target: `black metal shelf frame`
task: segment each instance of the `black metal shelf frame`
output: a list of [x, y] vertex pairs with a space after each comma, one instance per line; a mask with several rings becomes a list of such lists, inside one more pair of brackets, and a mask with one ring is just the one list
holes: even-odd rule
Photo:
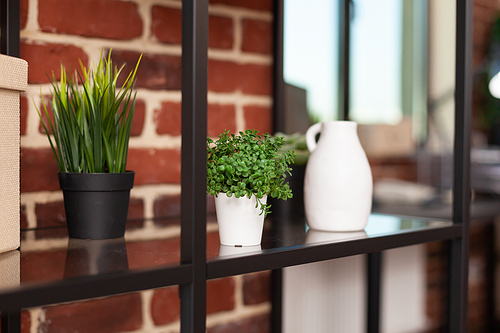
[[0, 295], [0, 312], [11, 312], [13, 309], [18, 310], [25, 308], [35, 307], [59, 303], [86, 299], [120, 294], [175, 285], [192, 284], [192, 265], [186, 264], [153, 269], [146, 269], [69, 279], [55, 282], [49, 282], [24, 286], [20, 289], [16, 289], [11, 292], [6, 292]]
[[[366, 239], [266, 252], [259, 255], [222, 260], [206, 261], [206, 153], [205, 146], [207, 118], [208, 26], [208, 0], [182, 0], [182, 125], [181, 264], [175, 267], [117, 273], [101, 277], [92, 277], [24, 288], [20, 291], [0, 296], [0, 310], [2, 314], [2, 332], [18, 332], [20, 328], [20, 311], [22, 307], [37, 306], [60, 302], [108, 295], [176, 284], [180, 285], [181, 311], [181, 333], [201, 333], [206, 331], [206, 281], [212, 278], [268, 269], [272, 269], [272, 332], [281, 332], [282, 267], [364, 253], [369, 253], [368, 323], [367, 330], [374, 333], [379, 331], [380, 277], [380, 250], [444, 239], [451, 243], [448, 330], [454, 333], [465, 332], [467, 325], [467, 294], [470, 185], [469, 181], [472, 65], [472, 0], [456, 0], [456, 69], [453, 226], [437, 231], [424, 230], [420, 232], [402, 233], [381, 238]], [[283, 128], [283, 10], [284, 0], [274, 0], [275, 20], [274, 73], [274, 127], [278, 130]], [[20, 13], [18, 0], [0, 0], [1, 53], [19, 57], [20, 36], [19, 31]], [[348, 60], [349, 56], [349, 0], [339, 0], [340, 8], [341, 60], [339, 104], [345, 112], [348, 106], [349, 86]]]

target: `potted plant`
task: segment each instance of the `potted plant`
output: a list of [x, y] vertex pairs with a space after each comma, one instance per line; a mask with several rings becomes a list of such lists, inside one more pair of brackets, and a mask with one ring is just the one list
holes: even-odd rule
[[103, 239], [123, 237], [128, 210], [130, 190], [133, 186], [135, 172], [126, 170], [128, 148], [136, 95], [133, 90], [139, 59], [135, 68], [128, 76], [121, 87], [116, 84], [122, 68], [113, 67], [110, 51], [107, 60], [101, 56], [100, 62], [88, 71], [80, 61], [81, 72], [68, 73], [61, 64], [61, 82], [57, 83], [54, 73], [51, 81], [53, 93], [50, 103], [53, 113], [53, 121], [49, 116], [48, 109], [42, 95], [42, 101], [47, 124], [43, 121], [41, 112], [37, 110], [59, 168], [59, 182], [63, 193], [69, 237], [83, 239]]
[[286, 175], [292, 169], [288, 166], [293, 162], [295, 154], [289, 150], [279, 155], [278, 150], [284, 143], [283, 137], [273, 137], [268, 134], [261, 135], [255, 130], [247, 130], [236, 135], [226, 131], [220, 134], [217, 141], [207, 138], [207, 193], [215, 196], [216, 210], [221, 244], [235, 246], [253, 246], [261, 243], [264, 217], [270, 212], [270, 206], [267, 202], [267, 196], [285, 200], [293, 196], [288, 184], [285, 180]]

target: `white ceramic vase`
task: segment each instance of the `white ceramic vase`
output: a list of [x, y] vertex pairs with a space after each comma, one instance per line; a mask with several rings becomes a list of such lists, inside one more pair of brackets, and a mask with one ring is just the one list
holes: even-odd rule
[[[216, 212], [219, 228], [220, 244], [230, 246], [255, 246], [261, 244], [264, 220], [264, 213], [260, 214], [261, 212], [260, 207], [255, 207], [257, 202], [253, 194], [251, 198], [245, 197], [237, 198], [233, 196], [229, 197], [224, 193], [220, 193], [215, 199]], [[261, 200], [262, 204], [267, 202], [267, 196], [264, 196]]]
[[[316, 124], [310, 127], [306, 133], [306, 143], [311, 154], [307, 163], [304, 184], [304, 200], [307, 222], [310, 228], [323, 231], [348, 232], [363, 230], [367, 223], [371, 210], [373, 186], [372, 174], [368, 160], [357, 135], [357, 123], [350, 121], [331, 121]], [[316, 143], [316, 134], [320, 134], [320, 140]]]

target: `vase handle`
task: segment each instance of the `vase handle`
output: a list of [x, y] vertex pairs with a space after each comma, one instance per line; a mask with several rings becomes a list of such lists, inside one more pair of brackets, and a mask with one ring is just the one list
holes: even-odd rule
[[316, 149], [317, 145], [316, 139], [316, 135], [320, 133], [322, 128], [322, 123], [317, 123], [313, 125], [306, 131], [306, 141], [307, 147], [310, 153], [311, 153]]

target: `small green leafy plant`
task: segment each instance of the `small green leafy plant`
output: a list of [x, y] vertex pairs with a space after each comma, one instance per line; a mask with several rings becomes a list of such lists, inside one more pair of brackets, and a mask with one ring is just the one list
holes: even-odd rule
[[276, 198], [285, 200], [292, 197], [292, 193], [289, 184], [285, 182], [286, 173], [291, 174], [289, 164], [293, 163], [295, 152], [287, 151], [281, 154], [277, 152], [284, 143], [283, 137], [273, 137], [267, 134], [261, 135], [255, 130], [246, 130], [238, 135], [232, 134], [226, 131], [219, 135], [218, 140], [207, 139], [207, 193], [216, 196], [224, 192], [229, 198], [233, 195], [237, 198], [246, 196], [250, 199], [253, 194], [257, 199], [257, 206], [260, 205], [261, 213], [267, 215], [270, 211], [270, 205], [262, 203], [260, 199], [266, 195]]
[[111, 57], [110, 51], [107, 59], [102, 57], [97, 65], [87, 71], [80, 60], [81, 72], [77, 71], [69, 76], [64, 66], [61, 64], [61, 78], [58, 84], [53, 72], [51, 81], [53, 93], [50, 103], [55, 120], [51, 121], [46, 103], [42, 96], [42, 101], [47, 123], [43, 121], [41, 112], [37, 109], [40, 118], [61, 172], [84, 173], [117, 173], [126, 171], [128, 148], [136, 95], [133, 91], [136, 73], [140, 62], [140, 57], [134, 70], [130, 73], [121, 87], [117, 86], [117, 80], [124, 66], [119, 69], [113, 66]]

